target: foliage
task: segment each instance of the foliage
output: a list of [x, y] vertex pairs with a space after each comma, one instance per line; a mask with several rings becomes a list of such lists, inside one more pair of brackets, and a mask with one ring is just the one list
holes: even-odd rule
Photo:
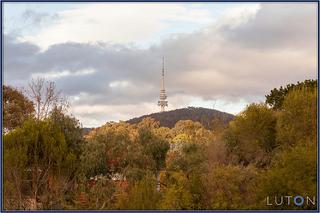
[[108, 174], [107, 156], [105, 152], [106, 148], [105, 144], [96, 142], [86, 142], [83, 146], [83, 150], [80, 158], [81, 164], [81, 174], [83, 174], [88, 178], [93, 177], [97, 175], [104, 175]]
[[164, 191], [163, 198], [161, 202], [161, 209], [172, 209], [181, 210], [192, 209], [192, 196], [190, 192], [187, 188], [188, 182], [187, 177], [181, 172], [174, 172], [170, 177], [169, 183], [165, 190]]
[[292, 89], [285, 98], [283, 104], [283, 109], [279, 116], [277, 123], [277, 140], [282, 144], [291, 145], [291, 146], [301, 141], [309, 143], [311, 142], [315, 143], [317, 138], [317, 92], [316, 88], [310, 88], [306, 87], [304, 88], [296, 89]]
[[[251, 104], [231, 121], [225, 117], [214, 116], [204, 109], [191, 108], [184, 110], [162, 113], [163, 117], [172, 116], [168, 121], [172, 126], [163, 128], [162, 121], [152, 116], [145, 118], [138, 123], [110, 122], [83, 135], [83, 130], [78, 120], [72, 116], [66, 114], [64, 107], [52, 100], [36, 118], [19, 113], [28, 111], [28, 105], [20, 104], [23, 97], [17, 94], [20, 110], [16, 115], [19, 122], [11, 125], [12, 129], [3, 136], [4, 154], [4, 208], [12, 210], [20, 209], [117, 210], [131, 209], [136, 210], [216, 210], [257, 209], [278, 208], [266, 205], [266, 196], [315, 196], [317, 187], [317, 92], [314, 81], [306, 81], [297, 85], [289, 86], [277, 94], [275, 90], [267, 101], [270, 106], [263, 104]], [[314, 209], [315, 206], [282, 205], [278, 209]], [[41, 97], [57, 97], [53, 94], [41, 91]], [[33, 89], [46, 88], [44, 83], [40, 83]], [[52, 84], [47, 90], [53, 89]]]
[[128, 124], [124, 123], [108, 123], [97, 130], [92, 131], [88, 137], [88, 141], [84, 148], [82, 159], [82, 164], [85, 164], [84, 167], [87, 167], [87, 174], [93, 176], [102, 174], [105, 175], [110, 175], [113, 173], [122, 172], [124, 168], [128, 165], [128, 161], [127, 156], [128, 151], [127, 147], [131, 144], [132, 140], [130, 135], [129, 128]]
[[148, 128], [143, 127], [139, 129], [139, 136], [138, 140], [142, 147], [143, 153], [148, 156], [150, 156], [150, 160], [154, 161], [154, 171], [156, 172], [158, 171], [165, 166], [165, 162], [166, 154], [169, 149], [169, 145], [167, 141], [164, 139], [156, 135]]
[[255, 168], [251, 166], [246, 167], [238, 166], [234, 166], [230, 165], [226, 166], [216, 165], [208, 175], [206, 179], [206, 193], [209, 209], [251, 209], [255, 203], [253, 198], [256, 188], [255, 189], [257, 172]]
[[268, 164], [270, 160], [270, 154], [273, 149], [277, 146], [276, 141], [276, 117], [273, 111], [266, 106], [262, 104], [251, 104], [239, 115], [237, 116], [235, 120], [231, 122], [228, 128], [225, 133], [225, 139], [227, 144], [227, 150], [230, 156], [235, 163], [239, 163], [244, 165], [248, 165], [249, 163], [253, 163], [259, 166], [264, 166]]
[[3, 127], [8, 130], [11, 130], [22, 125], [24, 121], [33, 116], [34, 111], [34, 107], [32, 102], [25, 96], [24, 97], [23, 93], [14, 88], [10, 86], [3, 86]]
[[103, 176], [98, 178], [98, 179], [95, 183], [88, 187], [88, 209], [98, 210], [111, 208], [109, 207], [112, 206], [112, 195], [114, 194], [115, 190], [115, 185], [112, 180], [111, 180], [104, 176]]
[[158, 202], [160, 198], [160, 196], [155, 187], [156, 185], [156, 181], [152, 175], [148, 174], [141, 180], [136, 182], [132, 187], [129, 192], [128, 201], [123, 208], [124, 209], [139, 210], [152, 210], [157, 209]]
[[[18, 184], [17, 187], [22, 187], [17, 191], [22, 191], [22, 188], [27, 188], [29, 192], [23, 196], [30, 196], [35, 200], [42, 199], [43, 205], [53, 199], [52, 194], [45, 194], [45, 191], [56, 190], [62, 191], [66, 188], [60, 189], [53, 189], [49, 182], [57, 176], [62, 177], [60, 176], [66, 177], [65, 181], [69, 179], [70, 175], [75, 169], [75, 158], [73, 153], [69, 151], [63, 134], [59, 128], [55, 128], [49, 121], [39, 121], [29, 120], [20, 127], [4, 136], [5, 164], [6, 181], [16, 178], [20, 182], [28, 183], [30, 180], [30, 184]], [[21, 155], [16, 161], [14, 154], [18, 149]], [[20, 169], [18, 178], [15, 170], [18, 166]]]
[[313, 89], [317, 88], [317, 84], [318, 84], [317, 80], [311, 80], [306, 80], [303, 82], [298, 82], [295, 84], [289, 84], [284, 87], [281, 86], [279, 89], [275, 88], [269, 92], [271, 93], [267, 95], [266, 96], [266, 104], [270, 105], [273, 109], [282, 109], [283, 103], [283, 102], [285, 98], [291, 90], [299, 90], [305, 88]]
[[206, 152], [206, 146], [200, 144], [192, 143], [187, 143], [182, 146], [182, 150], [179, 152], [175, 152], [171, 153], [171, 155], [167, 162], [167, 168], [170, 170], [179, 171], [183, 171], [187, 176], [187, 177], [192, 173], [196, 171], [201, 172], [206, 169], [206, 161], [207, 155], [205, 154]]
[[[317, 151], [316, 144], [309, 145], [306, 142], [279, 152], [273, 159], [271, 168], [262, 174], [259, 183], [261, 190], [258, 195], [259, 200], [258, 202], [261, 206], [261, 208], [266, 208], [266, 197], [283, 196], [294, 196], [299, 195], [304, 197], [308, 196], [311, 197], [316, 196], [317, 190]], [[302, 209], [300, 208], [309, 209], [315, 209], [317, 206], [309, 206], [305, 205], [301, 207], [294, 206], [292, 208]], [[267, 207], [271, 208], [287, 208], [287, 206], [278, 206], [275, 205]]]

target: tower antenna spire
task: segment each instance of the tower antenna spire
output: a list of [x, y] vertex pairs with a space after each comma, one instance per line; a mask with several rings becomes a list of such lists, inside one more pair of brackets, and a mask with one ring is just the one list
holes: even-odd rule
[[164, 55], [162, 58], [162, 76], [164, 76]]
[[162, 62], [162, 68], [161, 85], [160, 94], [158, 104], [159, 107], [160, 105], [160, 110], [161, 112], [165, 111], [165, 107], [168, 106], [168, 102], [166, 100], [167, 96], [166, 95], [164, 83], [164, 57], [163, 55]]

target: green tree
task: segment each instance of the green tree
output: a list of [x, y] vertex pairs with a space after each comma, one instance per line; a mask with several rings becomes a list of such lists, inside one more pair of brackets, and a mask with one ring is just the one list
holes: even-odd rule
[[303, 87], [305, 88], [295, 89], [291, 90], [285, 98], [283, 104], [283, 110], [280, 112], [277, 124], [277, 139], [281, 145], [293, 145], [301, 141], [309, 143], [316, 143], [317, 135], [317, 89], [315, 88]]
[[8, 210], [9, 209], [27, 209], [26, 194], [24, 191], [24, 183], [27, 178], [28, 174], [26, 170], [27, 166], [28, 154], [28, 143], [20, 143], [26, 139], [23, 134], [23, 130], [21, 128], [17, 128], [14, 132], [9, 133], [3, 137], [4, 149], [4, 155], [3, 160], [4, 164], [4, 168], [3, 172], [4, 176], [4, 208]]
[[[37, 200], [41, 200], [43, 208], [50, 208], [49, 205], [50, 200], [56, 199], [60, 199], [61, 193], [66, 189], [64, 188], [54, 189], [54, 184], [50, 184], [50, 182], [58, 177], [70, 177], [70, 171], [74, 171], [76, 159], [73, 154], [68, 151], [64, 136], [60, 129], [54, 127], [49, 121], [40, 121], [28, 120], [22, 126], [4, 136], [4, 151], [5, 159], [4, 163], [6, 176], [5, 181], [9, 181], [15, 174], [14, 168], [17, 167], [17, 162], [21, 163], [18, 168], [24, 168], [19, 171], [21, 177], [27, 177], [23, 181], [31, 184], [23, 185], [26, 189], [24, 195], [31, 198], [35, 204], [34, 208], [40, 208], [37, 204]], [[24, 161], [14, 161], [11, 156], [16, 150], [21, 153]], [[46, 193], [55, 191], [60, 194], [55, 197], [54, 193]]]
[[94, 177], [94, 176], [103, 174], [104, 175], [110, 174], [109, 173], [109, 168], [107, 164], [108, 160], [108, 158], [106, 154], [106, 145], [103, 143], [99, 143], [95, 141], [91, 142], [88, 142], [84, 143], [82, 153], [80, 157], [80, 175], [84, 174], [86, 178]]
[[266, 106], [262, 104], [251, 104], [240, 114], [231, 122], [225, 133], [225, 137], [227, 148], [231, 161], [245, 165], [253, 163], [259, 166], [263, 166], [267, 165], [270, 161], [271, 157], [271, 151], [277, 146], [276, 141], [276, 117], [273, 111]]
[[180, 152], [176, 152], [170, 153], [171, 155], [167, 162], [167, 166], [168, 170], [173, 171], [183, 171], [189, 178], [189, 175], [195, 172], [200, 173], [204, 172], [206, 170], [207, 166], [207, 146], [201, 144], [191, 143], [187, 143], [182, 146], [182, 148]]
[[154, 162], [154, 167], [155, 165], [154, 171], [157, 172], [162, 168], [166, 165], [165, 164], [166, 154], [169, 149], [169, 142], [164, 139], [154, 134], [151, 130], [151, 129], [143, 127], [139, 129], [139, 136], [138, 140], [142, 147], [144, 154], [145, 154], [151, 157], [151, 160], [155, 161]]
[[78, 160], [81, 152], [81, 147], [84, 142], [84, 141], [81, 128], [83, 128], [82, 127], [79, 121], [74, 117], [66, 114], [61, 107], [55, 107], [50, 113], [49, 121], [57, 128], [59, 128], [63, 132], [68, 149], [76, 155], [76, 156]]
[[160, 136], [156, 135], [150, 127], [143, 126], [138, 129], [139, 136], [138, 141], [142, 148], [142, 152], [149, 160], [153, 164], [153, 168], [151, 168], [151, 170], [157, 177], [157, 190], [160, 190], [161, 186], [160, 185], [160, 170], [164, 168], [165, 167], [166, 157], [168, 151], [170, 147], [168, 141]]
[[3, 89], [3, 127], [8, 130], [11, 130], [22, 125], [24, 121], [33, 116], [35, 111], [34, 108], [33, 103], [25, 96], [24, 96], [22, 92], [10, 86], [5, 86], [4, 84]]
[[300, 144], [291, 148], [289, 147], [277, 154], [272, 161], [271, 168], [263, 173], [261, 174], [261, 178], [259, 182], [259, 186], [257, 192], [259, 200], [256, 202], [264, 209], [269, 208], [292, 209], [316, 209], [316, 206], [310, 205], [309, 206], [305, 205], [301, 207], [293, 205], [292, 200], [290, 206], [286, 205], [278, 206], [274, 205], [270, 206], [266, 206], [266, 197], [268, 196], [271, 198], [283, 196], [295, 196], [299, 195], [305, 197], [307, 196], [312, 197], [317, 195], [317, 149], [316, 144], [309, 145], [305, 144]]
[[303, 82], [298, 82], [295, 84], [289, 84], [285, 87], [282, 87], [282, 85], [279, 89], [275, 88], [269, 92], [271, 93], [267, 95], [266, 96], [266, 104], [270, 105], [272, 108], [277, 110], [282, 108], [283, 102], [285, 98], [290, 91], [294, 89], [298, 89], [307, 88], [312, 89], [317, 88], [317, 80], [311, 80], [306, 80]]
[[[82, 160], [84, 165], [86, 161], [91, 161], [93, 164], [90, 166], [97, 169], [95, 172], [101, 172], [95, 174], [91, 172], [95, 171], [91, 169], [90, 175], [94, 176], [102, 174], [105, 175], [111, 175], [114, 173], [122, 173], [127, 166], [129, 162], [128, 157], [129, 148], [134, 136], [131, 135], [133, 130], [130, 125], [123, 122], [118, 123], [110, 122], [99, 128], [91, 132], [87, 139], [88, 141], [85, 146], [84, 157], [83, 155]], [[99, 147], [99, 151], [95, 149]], [[93, 165], [96, 163], [96, 166]]]

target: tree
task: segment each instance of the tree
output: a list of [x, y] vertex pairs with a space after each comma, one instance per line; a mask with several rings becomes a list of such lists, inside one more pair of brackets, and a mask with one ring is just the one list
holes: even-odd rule
[[168, 184], [167, 182], [167, 187], [164, 189], [163, 196], [161, 201], [160, 208], [166, 210], [187, 210], [192, 209], [192, 196], [189, 190], [188, 189], [188, 180], [185, 174], [181, 172], [172, 172], [169, 177]]
[[187, 176], [188, 177], [193, 173], [201, 173], [205, 172], [206, 168], [207, 160], [207, 153], [206, 155], [207, 146], [201, 144], [193, 143], [187, 143], [182, 146], [181, 151], [172, 152], [170, 157], [168, 157], [167, 163], [167, 167], [169, 171], [183, 171]]
[[142, 147], [144, 153], [152, 158], [150, 159], [153, 160], [155, 164], [154, 171], [157, 172], [162, 168], [164, 167], [165, 163], [166, 154], [169, 149], [169, 144], [165, 139], [161, 138], [156, 135], [148, 128], [143, 127], [139, 129], [139, 136], [138, 140]]
[[277, 146], [276, 141], [276, 117], [273, 111], [266, 106], [262, 104], [251, 104], [240, 114], [231, 122], [225, 133], [224, 137], [226, 141], [227, 149], [229, 156], [233, 162], [238, 163], [245, 165], [253, 163], [259, 166], [266, 166], [270, 162], [272, 150]]
[[160, 188], [160, 170], [165, 167], [165, 165], [166, 155], [170, 147], [168, 141], [163, 138], [159, 136], [155, 135], [150, 127], [142, 126], [138, 129], [139, 136], [138, 140], [140, 145], [141, 145], [143, 154], [147, 156], [150, 161], [153, 162], [153, 168], [151, 168], [151, 170], [157, 177], [157, 189], [159, 192]]
[[227, 209], [229, 210], [234, 209], [251, 209], [255, 207], [256, 178], [258, 174], [256, 169], [252, 166], [244, 167], [240, 166], [226, 165], [228, 166], [220, 165], [216, 165], [206, 177], [205, 185], [206, 193], [207, 204], [209, 209], [220, 209], [218, 210]]
[[[8, 186], [16, 185], [15, 191], [19, 192], [18, 200], [21, 204], [17, 205], [13, 205], [18, 209], [27, 208], [26, 199], [31, 199], [34, 204], [34, 208], [39, 208], [50, 209], [56, 203], [64, 203], [64, 195], [66, 191], [71, 190], [75, 178], [75, 174], [79, 166], [77, 162], [79, 154], [72, 144], [70, 140], [75, 139], [73, 132], [68, 130], [75, 130], [74, 123], [69, 123], [65, 121], [69, 118], [60, 114], [65, 120], [56, 121], [57, 115], [51, 117], [42, 121], [31, 119], [25, 121], [23, 125], [4, 136], [5, 175], [5, 180]], [[38, 201], [40, 201], [42, 207], [40, 207]], [[12, 200], [12, 196], [7, 199]]]
[[129, 194], [127, 202], [122, 208], [123, 209], [138, 210], [152, 210], [157, 209], [159, 200], [160, 200], [160, 194], [156, 191], [155, 184], [156, 186], [156, 181], [153, 175], [151, 174], [147, 174], [143, 179], [135, 183], [131, 188], [129, 192]]
[[82, 154], [80, 158], [81, 169], [80, 173], [84, 174], [86, 178], [94, 177], [94, 176], [102, 174], [106, 176], [109, 172], [109, 168], [107, 164], [108, 160], [106, 153], [106, 146], [104, 143], [100, 143], [95, 141], [93, 142], [87, 142], [83, 145], [83, 149]]
[[5, 129], [10, 130], [11, 130], [22, 125], [24, 121], [33, 116], [34, 111], [34, 107], [32, 102], [25, 96], [24, 96], [22, 92], [10, 86], [3, 86], [3, 125]]
[[304, 87], [299, 89], [292, 89], [287, 95], [284, 100], [283, 105], [283, 110], [280, 112], [277, 124], [277, 139], [280, 144], [293, 146], [301, 141], [309, 143], [316, 143], [317, 137], [317, 89], [315, 88]]
[[[129, 162], [128, 157], [128, 153], [130, 149], [132, 141], [135, 136], [134, 130], [130, 126], [130, 125], [124, 122], [117, 123], [113, 122], [110, 122], [97, 129], [93, 130], [88, 137], [88, 141], [85, 146], [87, 151], [83, 152], [85, 156], [81, 157], [85, 160], [87, 158], [93, 160], [92, 162], [101, 162], [96, 165], [104, 169], [102, 175], [111, 175], [117, 173], [123, 173]], [[98, 151], [91, 147], [100, 147]], [[94, 174], [92, 172], [91, 175], [100, 175], [101, 173]], [[98, 172], [101, 172], [100, 168]]]
[[[30, 196], [35, 204], [35, 208], [38, 208], [37, 202], [40, 198], [42, 204], [45, 205], [48, 201], [53, 199], [50, 193], [45, 194], [52, 189], [51, 185], [49, 183], [50, 178], [65, 176], [69, 176], [69, 172], [74, 171], [74, 167], [75, 159], [72, 153], [68, 152], [63, 133], [48, 122], [46, 121], [39, 121], [29, 120], [24, 123], [22, 127], [15, 130], [4, 136], [4, 152], [6, 156], [5, 166], [6, 174], [12, 174], [6, 177], [5, 181], [10, 181], [11, 176], [16, 172], [12, 170], [17, 166], [17, 163], [9, 155], [14, 153], [17, 149], [23, 157], [24, 161], [17, 161], [22, 163], [19, 167], [23, 177], [28, 177], [22, 181], [30, 181], [30, 185], [25, 185], [28, 189], [25, 196]], [[12, 166], [13, 163], [16, 166]]]
[[47, 81], [43, 78], [39, 78], [35, 79], [32, 79], [30, 83], [29, 84], [29, 93], [30, 98], [33, 102], [35, 107], [35, 112], [37, 120], [39, 120], [47, 118], [51, 110], [57, 107], [62, 109], [67, 108], [68, 104], [62, 97], [60, 93], [56, 89], [55, 83], [51, 81]]
[[21, 128], [17, 128], [14, 132], [10, 132], [3, 137], [4, 149], [4, 154], [3, 158], [4, 166], [3, 174], [4, 192], [4, 208], [8, 210], [11, 209], [27, 209], [26, 195], [24, 192], [24, 184], [28, 174], [26, 170], [27, 166], [28, 154], [28, 145], [20, 142], [24, 140], [23, 130]]
[[177, 136], [182, 134], [186, 134], [184, 135], [187, 136], [189, 142], [206, 144], [210, 142], [213, 138], [213, 135], [211, 131], [207, 130], [203, 127], [201, 123], [197, 122], [194, 122], [190, 120], [182, 120], [178, 121], [172, 130], [172, 134], [173, 136]]
[[282, 109], [283, 102], [286, 96], [290, 91], [294, 89], [298, 89], [298, 90], [306, 87], [310, 89], [318, 88], [317, 87], [317, 80], [311, 80], [313, 79], [309, 80], [305, 80], [304, 82], [298, 82], [295, 84], [289, 84], [285, 87], [282, 87], [282, 86], [278, 89], [274, 88], [274, 89], [270, 91], [270, 94], [266, 95], [266, 104], [270, 105], [272, 108], [278, 110], [278, 109]]
[[106, 177], [100, 176], [95, 183], [88, 187], [88, 203], [89, 207], [87, 208], [94, 210], [99, 210], [112, 208], [112, 201], [113, 195], [115, 192], [115, 185], [112, 180], [111, 180]]
[[66, 143], [68, 147], [68, 149], [77, 157], [78, 161], [80, 156], [81, 151], [81, 147], [84, 142], [84, 140], [82, 134], [82, 127], [79, 121], [74, 117], [66, 114], [61, 107], [57, 107], [53, 108], [49, 115], [49, 119], [52, 124], [55, 125], [56, 128], [60, 128], [64, 135]]
[[288, 147], [284, 150], [277, 153], [277, 154], [273, 159], [270, 169], [261, 174], [258, 188], [261, 190], [257, 190], [258, 198], [257, 204], [258, 202], [261, 208], [265, 209], [267, 208], [290, 209], [316, 209], [316, 205], [304, 205], [300, 207], [293, 205], [293, 201], [291, 199], [291, 205], [285, 205], [279, 206], [275, 205], [269, 206], [266, 205], [266, 197], [268, 196], [271, 198], [285, 196], [295, 196], [299, 195], [305, 197], [307, 196], [312, 197], [317, 195], [317, 148], [316, 144], [311, 145], [311, 146], [306, 143], [302, 143], [293, 147]]
[[225, 140], [223, 140], [223, 138], [219, 136], [209, 144], [207, 149], [208, 155], [208, 162], [209, 166], [217, 164], [226, 164], [228, 163], [227, 154], [227, 149]]

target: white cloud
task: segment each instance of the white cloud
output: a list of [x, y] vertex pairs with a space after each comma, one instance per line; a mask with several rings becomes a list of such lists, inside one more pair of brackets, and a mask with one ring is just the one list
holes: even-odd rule
[[114, 82], [110, 82], [109, 85], [109, 86], [114, 89], [121, 88], [126, 88], [128, 87], [130, 83], [127, 81], [112, 81]]
[[42, 73], [33, 73], [31, 74], [31, 78], [37, 78], [39, 77], [44, 78], [50, 80], [54, 80], [65, 77], [70, 76], [78, 76], [89, 75], [95, 73], [95, 70], [93, 69], [82, 69], [84, 70], [79, 70], [74, 72], [67, 70], [57, 71], [53, 71]]
[[238, 26], [247, 22], [256, 15], [257, 12], [261, 9], [261, 5], [259, 4], [244, 4], [233, 7], [231, 7], [225, 11], [225, 12], [220, 18], [217, 23], [217, 27], [221, 27], [221, 25], [228, 25], [228, 27], [233, 28], [237, 27]]
[[72, 114], [76, 115], [76, 117], [80, 119], [82, 123], [84, 123], [86, 127], [96, 127], [102, 125], [108, 121], [112, 121], [127, 120], [132, 118], [138, 116], [144, 115], [149, 112], [156, 112], [159, 108], [153, 103], [143, 102], [145, 103], [134, 104], [130, 105], [106, 105], [80, 105], [72, 107], [71, 112]]
[[130, 44], [137, 43], [143, 43], [149, 40], [154, 40], [160, 32], [173, 29], [172, 24], [179, 26], [178, 22], [183, 22], [184, 25], [190, 24], [205, 25], [213, 22], [212, 14], [208, 10], [192, 7], [188, 7], [183, 4], [139, 3], [130, 4], [114, 3], [86, 4], [79, 6], [75, 9], [63, 11], [58, 13], [59, 20], [46, 27], [41, 29], [36, 35], [29, 35], [21, 38], [21, 40], [32, 42], [40, 46], [44, 49], [51, 45], [58, 43], [71, 42], [91, 42], [102, 41], [106, 42]]

